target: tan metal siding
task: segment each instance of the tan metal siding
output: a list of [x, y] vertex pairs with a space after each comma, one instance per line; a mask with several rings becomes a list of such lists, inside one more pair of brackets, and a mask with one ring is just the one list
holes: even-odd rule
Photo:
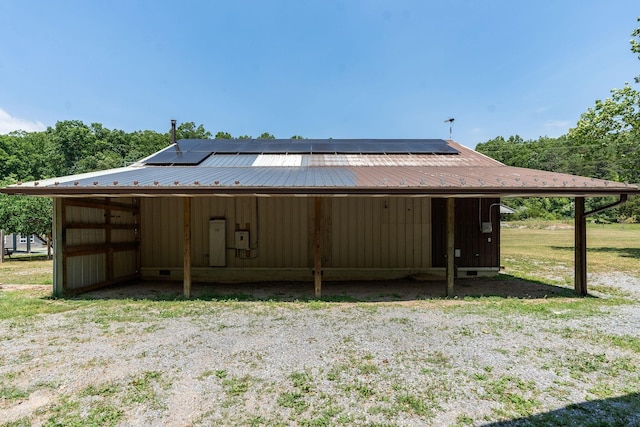
[[310, 267], [311, 263], [309, 252], [310, 215], [314, 215], [310, 206], [314, 199], [302, 198], [259, 198], [260, 232], [259, 267], [288, 267], [292, 268], [305, 267]]
[[106, 258], [104, 254], [95, 254], [93, 255], [86, 255], [67, 259], [67, 290], [72, 290], [92, 285], [106, 280]]
[[[192, 209], [192, 267], [208, 267], [209, 235], [208, 230], [210, 218], [226, 218], [226, 226], [227, 268], [272, 268], [283, 267], [296, 268], [309, 266], [309, 198], [261, 198], [249, 197], [227, 198], [217, 197], [215, 198], [194, 198]], [[181, 199], [175, 198], [143, 199], [142, 206], [143, 224], [148, 224], [142, 231], [142, 261], [145, 268], [182, 268], [182, 224]], [[249, 229], [251, 251], [240, 251], [235, 249], [235, 231]]]
[[331, 257], [326, 265], [339, 268], [430, 268], [430, 203], [428, 198], [388, 198], [332, 198], [330, 209], [331, 221]]
[[174, 198], [141, 199], [142, 235], [142, 266], [170, 268], [182, 267], [182, 236], [183, 210], [182, 199]]

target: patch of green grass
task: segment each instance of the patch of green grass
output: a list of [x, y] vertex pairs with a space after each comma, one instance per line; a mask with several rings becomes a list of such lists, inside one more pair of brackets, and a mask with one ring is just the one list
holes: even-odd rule
[[228, 395], [232, 397], [236, 397], [244, 395], [248, 390], [251, 384], [251, 380], [249, 376], [245, 376], [240, 378], [227, 378], [223, 380], [222, 385]]
[[456, 417], [456, 424], [452, 427], [460, 427], [472, 425], [474, 422], [473, 418], [466, 414], [461, 414]]
[[529, 416], [540, 406], [540, 402], [533, 397], [539, 393], [533, 381], [526, 381], [516, 377], [506, 375], [482, 383], [485, 394], [481, 397], [502, 404], [502, 407], [494, 408], [494, 410], [498, 415], [510, 418], [514, 416]]
[[295, 372], [290, 375], [290, 379], [292, 380], [294, 386], [303, 393], [309, 393], [313, 390], [312, 383], [312, 378], [310, 374], [306, 372]]
[[13, 421], [0, 424], [0, 427], [30, 427], [33, 425], [32, 424], [29, 417], [23, 417]]
[[298, 415], [305, 411], [310, 405], [305, 401], [304, 397], [304, 393], [298, 392], [287, 392], [279, 394], [277, 401], [278, 405], [283, 407], [292, 409]]
[[100, 402], [96, 402], [88, 408], [84, 405], [68, 396], [64, 396], [57, 404], [49, 407], [47, 412], [52, 413], [42, 426], [49, 427], [109, 427], [117, 425], [124, 415], [124, 411], [118, 407]]
[[[558, 229], [549, 229], [552, 224], [545, 223], [537, 229], [529, 228], [505, 228], [501, 230], [501, 249], [502, 261], [508, 273], [517, 275], [521, 273], [536, 277], [556, 278], [557, 282], [563, 282], [558, 277], [558, 271], [564, 270], [571, 270], [574, 262], [574, 231], [571, 226]], [[640, 228], [636, 225], [632, 227], [625, 225], [624, 229], [619, 225], [610, 224], [605, 227], [597, 226], [589, 226], [587, 232], [587, 252], [589, 272], [626, 272], [640, 275], [640, 261], [637, 256], [640, 251]]]
[[0, 388], [0, 400], [14, 400], [23, 399], [27, 398], [30, 394], [26, 391], [15, 387], [3, 385]]
[[374, 389], [368, 384], [359, 381], [355, 381], [355, 382], [347, 384], [342, 385], [343, 390], [348, 393], [355, 392], [359, 397], [364, 398], [368, 398], [372, 397], [375, 393]]
[[14, 259], [9, 259], [5, 258], [5, 262], [0, 263], [0, 276], [2, 279], [2, 283], [20, 285], [51, 285], [53, 282], [53, 260], [31, 259], [26, 258], [16, 259], [13, 255]]
[[127, 385], [127, 390], [126, 395], [123, 400], [127, 403], [146, 403], [154, 406], [157, 402], [159, 398], [156, 388], [161, 376], [161, 373], [157, 371], [147, 371], [131, 379]]
[[0, 320], [30, 317], [41, 314], [52, 314], [75, 310], [83, 305], [75, 302], [52, 299], [41, 293], [34, 293], [27, 291], [6, 291], [0, 293]]
[[111, 383], [102, 383], [104, 384], [90, 385], [80, 392], [79, 395], [80, 397], [91, 396], [100, 396], [105, 397], [112, 396], [118, 393], [118, 388], [115, 384]]
[[[557, 298], [531, 300], [512, 298], [490, 297], [479, 297], [474, 299], [474, 304], [459, 304], [446, 307], [444, 311], [461, 312], [468, 314], [476, 314], [489, 315], [493, 318], [502, 318], [506, 315], [528, 315], [546, 319], [573, 319], [601, 315], [609, 307], [631, 304], [632, 300], [616, 297], [601, 299], [591, 297]], [[514, 324], [512, 328], [518, 326]]]
[[406, 412], [410, 412], [422, 417], [432, 417], [434, 414], [434, 407], [418, 396], [406, 392], [396, 396], [395, 400], [397, 404], [399, 410]]

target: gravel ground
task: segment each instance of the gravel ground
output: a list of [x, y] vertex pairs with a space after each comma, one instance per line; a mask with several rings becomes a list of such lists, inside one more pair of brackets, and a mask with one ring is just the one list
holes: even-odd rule
[[[467, 281], [458, 287], [459, 299], [440, 299], [443, 283], [404, 281], [370, 284], [327, 284], [325, 295], [338, 302], [306, 301], [311, 285], [264, 285], [253, 289], [240, 285], [194, 288], [196, 301], [164, 301], [180, 291], [174, 285], [155, 283], [135, 291], [144, 298], [133, 299], [131, 287], [91, 293], [93, 300], [68, 301], [78, 307], [61, 313], [0, 321], [0, 424], [5, 425], [120, 425], [124, 426], [277, 425], [400, 425], [404, 426], [501, 425], [587, 425], [595, 420], [600, 425], [640, 425], [640, 279], [622, 274], [591, 276], [598, 298], [574, 299], [566, 289], [517, 281]], [[232, 293], [239, 301], [218, 299]], [[464, 295], [495, 296], [480, 299]], [[249, 296], [263, 300], [241, 301]]]

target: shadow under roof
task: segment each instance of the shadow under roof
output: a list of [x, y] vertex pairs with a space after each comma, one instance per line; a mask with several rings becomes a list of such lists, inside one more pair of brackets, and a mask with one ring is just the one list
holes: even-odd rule
[[301, 140], [295, 139], [216, 139], [210, 140], [184, 139], [146, 159], [143, 163], [151, 165], [197, 165], [212, 154], [424, 154], [447, 155], [457, 154], [460, 152], [449, 145], [445, 140], [439, 139], [308, 139]]

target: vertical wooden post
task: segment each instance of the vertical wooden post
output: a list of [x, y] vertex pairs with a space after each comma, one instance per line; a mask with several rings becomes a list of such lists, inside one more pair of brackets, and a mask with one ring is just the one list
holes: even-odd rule
[[447, 244], [446, 248], [447, 252], [446, 277], [447, 286], [446, 297], [452, 297], [455, 293], [454, 285], [455, 267], [454, 263], [455, 261], [455, 198], [448, 198], [447, 201], [446, 226], [447, 230]]
[[64, 292], [66, 286], [65, 281], [66, 277], [64, 264], [66, 263], [64, 255], [65, 245], [64, 232], [65, 212], [63, 204], [63, 199], [59, 198], [53, 198], [53, 237], [54, 251], [53, 274], [53, 296], [61, 296]]
[[[104, 211], [105, 218], [104, 222], [105, 226], [105, 245], [107, 250], [106, 255], [106, 272], [105, 276], [107, 281], [111, 281], [114, 276], [114, 253], [112, 245], [112, 212], [109, 208], [105, 208]], [[105, 199], [105, 203], [109, 203], [108, 199]]]
[[320, 197], [316, 197], [314, 201], [315, 202], [314, 225], [314, 275], [315, 295], [316, 299], [321, 297], [322, 279], [322, 200]]
[[135, 202], [137, 209], [135, 213], [135, 219], [136, 227], [135, 232], [136, 254], [136, 273], [139, 279], [141, 277], [142, 255], [142, 249], [141, 244], [142, 240], [141, 213], [141, 198], [136, 198]]
[[184, 227], [183, 248], [183, 290], [185, 298], [190, 298], [191, 292], [191, 214], [191, 198], [187, 197], [184, 200], [183, 227]]
[[585, 205], [585, 201], [584, 197], [576, 197], [575, 200], [575, 247], [575, 277], [574, 279], [575, 293], [579, 295], [586, 296], [588, 292], [587, 287], [587, 251], [586, 228]]

